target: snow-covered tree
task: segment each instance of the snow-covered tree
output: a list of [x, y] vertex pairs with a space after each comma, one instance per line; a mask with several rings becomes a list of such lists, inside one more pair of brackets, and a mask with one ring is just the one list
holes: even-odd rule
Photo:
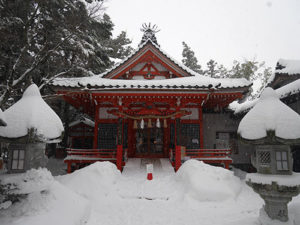
[[182, 63], [189, 68], [196, 72], [200, 74], [203, 74], [203, 72], [201, 68], [201, 65], [198, 64], [198, 61], [193, 50], [184, 42], [182, 42], [183, 46], [182, 57]]
[[63, 0], [55, 1], [33, 0], [20, 1], [0, 0], [0, 59], [0, 107], [4, 108], [9, 99], [15, 95], [19, 96], [24, 88], [32, 80], [41, 87], [42, 87], [56, 77], [61, 76], [80, 76], [103, 72], [111, 64], [110, 57], [111, 49], [109, 45], [112, 36], [113, 24], [108, 16], [98, 7], [88, 8], [92, 4], [95, 6], [103, 0]]
[[213, 77], [218, 77], [217, 73], [218, 74], [217, 64], [218, 66], [217, 62], [216, 62], [212, 59], [210, 59], [207, 63], [207, 70], [204, 71], [205, 76], [206, 75], [215, 78]]
[[133, 50], [133, 48], [129, 45], [133, 42], [127, 37], [127, 33], [124, 31], [122, 31], [118, 36], [110, 41], [110, 44], [109, 44], [112, 50], [113, 51], [109, 54], [110, 56], [110, 57], [118, 59], [123, 59], [129, 55]]

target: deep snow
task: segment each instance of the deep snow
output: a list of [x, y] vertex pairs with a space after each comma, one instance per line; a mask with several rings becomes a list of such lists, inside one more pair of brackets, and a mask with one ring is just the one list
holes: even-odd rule
[[[150, 181], [146, 180], [146, 166], [149, 162], [138, 159], [130, 159], [127, 164], [122, 174], [117, 170], [115, 165], [108, 162], [98, 162], [68, 175], [53, 177], [47, 169], [31, 170], [24, 174], [10, 175], [1, 175], [2, 183], [16, 183], [20, 189], [19, 193], [30, 193], [26, 199], [13, 205], [7, 209], [0, 210], [0, 225], [12, 224], [75, 225], [123, 224], [134, 225], [152, 224], [175, 225], [242, 225], [258, 225], [259, 211], [263, 203], [259, 196], [241, 180], [233, 175], [233, 172], [220, 168], [213, 167], [194, 160], [190, 160], [184, 163], [180, 170], [175, 174], [166, 158], [154, 162], [154, 179]], [[294, 198], [289, 207], [291, 217], [295, 217], [295, 224], [300, 224], [300, 197]]]

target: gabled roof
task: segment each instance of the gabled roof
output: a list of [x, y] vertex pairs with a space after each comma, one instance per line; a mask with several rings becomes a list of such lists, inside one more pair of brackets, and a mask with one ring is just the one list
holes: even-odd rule
[[150, 39], [148, 39], [148, 40], [144, 42], [131, 54], [123, 60], [115, 65], [115, 66], [100, 75], [104, 78], [116, 78], [120, 72], [125, 73], [123, 72], [127, 71], [134, 66], [138, 59], [142, 58], [147, 52], [151, 51], [153, 54], [155, 56], [165, 63], [166, 67], [172, 71], [170, 72], [172, 72], [179, 77], [193, 76], [198, 75], [197, 73], [180, 63], [171, 57], [165, 52], [156, 44]]
[[[201, 75], [188, 68], [171, 57], [166, 53], [157, 45], [149, 39], [142, 44], [130, 55], [121, 62], [115, 65], [114, 67], [99, 75], [93, 75], [89, 77], [73, 78], [57, 78], [50, 84], [55, 87], [59, 87], [86, 90], [86, 89], [99, 90], [116, 90], [120, 91], [125, 90], [177, 90], [203, 90], [212, 89], [216, 90], [229, 89], [242, 89], [241, 92], [247, 92], [252, 83], [243, 78], [239, 79], [234, 79], [230, 78], [220, 79], [213, 78]], [[163, 63], [165, 67], [175, 75], [178, 77], [158, 80], [135, 80], [121, 79], [118, 77], [137, 65], [139, 59], [149, 52]]]

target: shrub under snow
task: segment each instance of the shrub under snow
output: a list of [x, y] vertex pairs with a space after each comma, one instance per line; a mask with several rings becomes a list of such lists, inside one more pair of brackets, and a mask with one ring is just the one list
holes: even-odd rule
[[242, 187], [241, 182], [238, 178], [234, 176], [233, 172], [223, 168], [211, 166], [200, 161], [194, 160], [188, 160], [181, 166], [176, 175], [176, 180], [183, 186], [184, 190], [184, 194], [192, 198], [196, 199], [200, 201], [220, 201], [228, 199], [234, 199], [240, 192]]
[[115, 164], [108, 162], [95, 162], [93, 164], [67, 175], [61, 176], [57, 178], [62, 184], [71, 189], [77, 193], [89, 199], [95, 198], [95, 196], [104, 195], [108, 195], [112, 190], [112, 185], [116, 183], [116, 181], [120, 178], [121, 174], [117, 168]]

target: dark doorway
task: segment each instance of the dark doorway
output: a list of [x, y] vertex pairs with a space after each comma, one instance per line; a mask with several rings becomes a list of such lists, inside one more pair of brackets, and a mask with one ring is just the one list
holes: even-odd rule
[[136, 157], [163, 157], [164, 149], [163, 143], [164, 137], [163, 128], [160, 128], [155, 127], [151, 128], [146, 128], [142, 129], [140, 128], [136, 130]]

